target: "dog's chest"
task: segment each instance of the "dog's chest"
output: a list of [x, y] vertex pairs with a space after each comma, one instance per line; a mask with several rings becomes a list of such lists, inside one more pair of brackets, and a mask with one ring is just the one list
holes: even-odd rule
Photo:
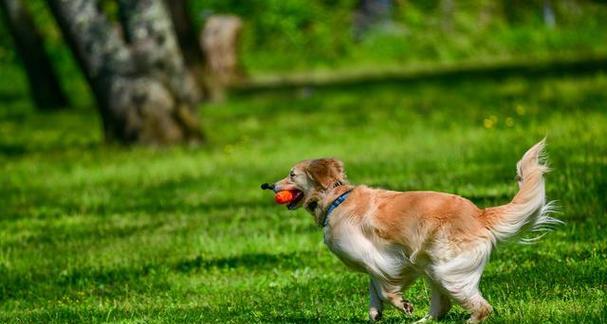
[[365, 256], [365, 251], [368, 250], [368, 244], [367, 240], [356, 233], [351, 233], [351, 231], [344, 231], [343, 229], [337, 230], [331, 230], [328, 226], [324, 228], [324, 241], [330, 251], [334, 254], [343, 262], [351, 268], [358, 271], [364, 271], [368, 267], [366, 266], [369, 261]]
[[373, 242], [364, 235], [355, 224], [341, 224], [333, 229], [329, 226], [324, 228], [324, 242], [333, 253], [343, 262], [352, 269], [397, 278], [405, 265], [402, 253], [392, 248]]

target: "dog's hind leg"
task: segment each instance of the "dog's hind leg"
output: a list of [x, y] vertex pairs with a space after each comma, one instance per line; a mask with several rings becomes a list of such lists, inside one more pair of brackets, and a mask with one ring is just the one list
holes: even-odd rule
[[439, 320], [443, 318], [451, 308], [452, 306], [449, 295], [443, 291], [442, 287], [434, 282], [430, 282], [431, 292], [431, 298], [429, 314], [428, 314], [432, 319]]
[[[492, 311], [492, 307], [483, 297], [478, 287], [478, 283], [476, 284], [467, 283], [466, 280], [454, 281], [449, 280], [441, 283], [444, 291], [448, 291], [448, 295], [452, 298], [468, 311], [472, 314], [467, 323], [479, 323], [488, 317]], [[435, 299], [435, 293], [433, 290], [431, 303], [430, 316], [434, 319], [438, 319], [446, 313], [444, 305], [442, 301], [443, 296], [437, 297]], [[437, 302], [440, 297], [441, 301]]]
[[430, 280], [427, 280], [431, 290], [431, 297], [430, 308], [428, 314], [418, 321], [414, 322], [416, 324], [427, 323], [431, 322], [435, 320], [441, 320], [447, 313], [451, 308], [452, 306], [449, 295], [444, 291], [440, 285], [435, 283]]
[[444, 262], [440, 262], [434, 265], [431, 277], [435, 284], [441, 285], [442, 292], [446, 293], [463, 307], [472, 314], [467, 323], [479, 323], [488, 317], [492, 311], [492, 307], [483, 297], [479, 289], [479, 284], [482, 273], [490, 252], [491, 246], [491, 242], [482, 242], [484, 243], [473, 246], [465, 252]]
[[479, 323], [488, 317], [492, 313], [493, 309], [491, 305], [485, 300], [478, 288], [476, 288], [469, 293], [465, 295], [460, 294], [456, 294], [454, 297], [457, 301], [463, 307], [471, 313], [471, 317], [468, 319], [467, 323]]

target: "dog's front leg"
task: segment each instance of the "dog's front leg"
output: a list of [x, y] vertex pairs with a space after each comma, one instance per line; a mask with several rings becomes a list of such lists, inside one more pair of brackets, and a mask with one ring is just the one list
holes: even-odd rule
[[373, 278], [371, 278], [369, 284], [369, 293], [370, 297], [369, 310], [369, 320], [373, 322], [381, 319], [383, 310], [383, 302], [380, 293], [379, 287], [375, 283]]
[[386, 301], [390, 302], [393, 306], [401, 311], [407, 315], [411, 315], [413, 311], [413, 305], [407, 300], [403, 298], [400, 285], [396, 285], [392, 284], [380, 279], [374, 278], [372, 280], [372, 284], [377, 294], [382, 301]]

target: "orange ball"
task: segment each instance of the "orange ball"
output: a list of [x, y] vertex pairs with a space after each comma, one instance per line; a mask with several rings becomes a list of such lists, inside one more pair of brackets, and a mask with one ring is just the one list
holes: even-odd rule
[[284, 191], [280, 191], [275, 194], [275, 199], [276, 203], [280, 204], [284, 204], [292, 202], [294, 198], [294, 194], [290, 191], [286, 190]]

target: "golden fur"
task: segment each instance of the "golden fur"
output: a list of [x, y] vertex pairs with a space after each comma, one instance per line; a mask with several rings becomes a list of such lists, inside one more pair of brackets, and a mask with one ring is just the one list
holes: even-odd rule
[[[543, 175], [548, 168], [540, 162], [544, 141], [531, 148], [517, 165], [520, 190], [511, 203], [503, 206], [481, 209], [468, 200], [457, 195], [428, 191], [400, 192], [350, 185], [347, 180], [342, 162], [335, 159], [320, 159], [303, 161], [295, 165], [288, 176], [275, 184], [275, 191], [296, 189], [303, 192], [303, 198], [294, 208], [305, 207], [314, 217], [316, 223], [322, 226], [324, 218], [328, 217], [328, 224], [324, 228], [325, 242], [331, 251], [350, 268], [370, 274], [369, 288], [370, 296], [369, 315], [371, 320], [380, 319], [384, 301], [388, 302], [405, 313], [411, 314], [412, 304], [402, 297], [402, 292], [420, 276], [425, 277], [432, 288], [430, 313], [422, 320], [439, 319], [449, 311], [452, 299], [471, 312], [470, 322], [483, 321], [493, 309], [482, 296], [478, 287], [481, 275], [493, 246], [498, 241], [514, 236], [527, 225], [539, 230], [559, 221], [547, 216], [551, 204], [545, 204]], [[328, 216], [325, 211], [337, 197], [351, 189], [350, 196]]]

